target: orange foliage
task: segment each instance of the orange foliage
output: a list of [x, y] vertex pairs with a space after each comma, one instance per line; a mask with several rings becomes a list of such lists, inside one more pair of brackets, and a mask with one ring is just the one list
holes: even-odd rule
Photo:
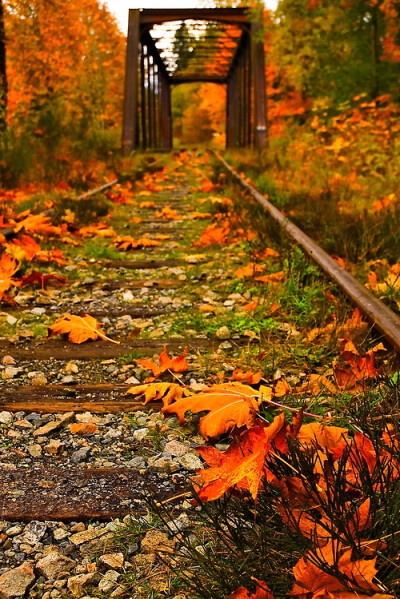
[[96, 340], [99, 338], [110, 341], [114, 343], [119, 343], [108, 338], [102, 330], [97, 320], [86, 313], [83, 317], [68, 314], [57, 320], [48, 330], [48, 336], [57, 335], [68, 335], [68, 340], [74, 343], [80, 344], [88, 340]]
[[168, 370], [178, 373], [185, 372], [188, 368], [189, 365], [185, 357], [187, 353], [187, 347], [184, 351], [183, 355], [174, 358], [170, 358], [167, 353], [165, 345], [164, 348], [158, 359], [159, 363], [158, 365], [151, 359], [143, 359], [135, 360], [142, 368], [146, 368], [151, 370], [155, 378], [157, 378], [163, 373]]
[[[62, 2], [61, 0], [33, 0], [29, 2], [12, 2], [12, 10], [6, 11], [7, 49], [9, 92], [9, 119], [13, 121], [27, 115], [32, 105], [41, 106], [51, 101], [58, 102], [67, 124], [90, 116], [102, 124], [116, 124], [120, 122], [124, 63], [124, 38], [107, 8], [96, 0]], [[44, 131], [38, 129], [36, 134], [41, 135]]]
[[225, 385], [214, 385], [204, 392], [176, 402], [161, 411], [165, 414], [176, 414], [180, 422], [185, 422], [185, 415], [189, 410], [194, 413], [205, 411], [210, 413], [200, 419], [200, 433], [207, 439], [220, 437], [223, 433], [228, 432], [236, 427], [240, 428], [244, 426], [250, 429], [255, 423], [257, 414], [259, 410], [258, 404], [254, 397], [256, 393], [252, 388], [238, 383], [232, 383]]

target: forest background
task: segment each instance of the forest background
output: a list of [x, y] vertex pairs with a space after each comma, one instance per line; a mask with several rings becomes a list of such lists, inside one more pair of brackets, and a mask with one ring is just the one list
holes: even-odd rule
[[[0, 57], [1, 91], [1, 140], [0, 177], [4, 187], [37, 180], [53, 181], [67, 176], [71, 182], [85, 176], [93, 161], [108, 161], [111, 152], [119, 147], [122, 115], [125, 50], [125, 38], [107, 7], [97, 0], [62, 2], [58, 0], [6, 0], [1, 3], [0, 37], [5, 41]], [[362, 136], [362, 145], [366, 152], [379, 131], [395, 126], [400, 92], [400, 2], [396, 0], [280, 0], [274, 14], [264, 9], [269, 136], [272, 148], [284, 156], [296, 139], [295, 152], [302, 154], [312, 135], [313, 143], [318, 141], [340, 162], [340, 154], [351, 142], [345, 137], [349, 125], [353, 144], [356, 133]], [[174, 138], [177, 145], [212, 143], [224, 147], [225, 91], [223, 86], [207, 83], [176, 86], [173, 93]], [[184, 53], [178, 31], [174, 44], [177, 52]], [[332, 140], [331, 125], [343, 132]]]

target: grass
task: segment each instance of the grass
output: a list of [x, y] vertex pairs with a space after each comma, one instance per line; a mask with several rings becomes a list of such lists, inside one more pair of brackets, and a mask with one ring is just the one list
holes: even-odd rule
[[89, 239], [85, 244], [81, 250], [81, 251], [86, 258], [98, 260], [105, 259], [122, 259], [123, 255], [115, 249], [109, 246], [109, 244], [104, 240], [93, 239]]

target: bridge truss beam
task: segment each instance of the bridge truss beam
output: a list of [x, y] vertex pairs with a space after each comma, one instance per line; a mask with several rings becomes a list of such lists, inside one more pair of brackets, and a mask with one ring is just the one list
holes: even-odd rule
[[[125, 155], [136, 149], [150, 149], [169, 150], [172, 145], [171, 87], [178, 84], [200, 81], [214, 82], [227, 87], [226, 134], [227, 148], [253, 146], [260, 149], [266, 144], [267, 135], [265, 69], [264, 49], [262, 39], [262, 22], [250, 22], [245, 9], [223, 9], [159, 9], [130, 10], [127, 43], [123, 130], [122, 146]], [[226, 26], [240, 27], [241, 34], [226, 74], [209, 72], [204, 68], [208, 59], [202, 58], [203, 65], [197, 61], [195, 70], [171, 72], [164, 60], [150, 32], [153, 27], [167, 22], [188, 20], [195, 21], [208, 21]]]

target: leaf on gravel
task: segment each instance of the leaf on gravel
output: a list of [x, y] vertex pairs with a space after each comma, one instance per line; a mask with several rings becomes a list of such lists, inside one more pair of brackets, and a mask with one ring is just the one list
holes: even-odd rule
[[250, 385], [254, 385], [259, 383], [262, 377], [262, 372], [260, 369], [256, 374], [249, 370], [245, 372], [239, 368], [236, 368], [233, 372], [232, 376], [232, 380], [237, 381], [245, 382]]
[[184, 218], [178, 214], [178, 212], [167, 205], [167, 206], [163, 207], [161, 211], [155, 212], [154, 215], [157, 218], [163, 218], [167, 220], [181, 220]]
[[104, 223], [100, 222], [99, 223], [80, 228], [77, 232], [79, 236], [84, 237], [96, 237], [107, 238], [116, 237], [117, 233], [108, 225]]
[[205, 439], [215, 439], [235, 428], [245, 427], [250, 428], [255, 425], [257, 415], [259, 411], [258, 403], [254, 396], [258, 393], [250, 387], [239, 383], [232, 383], [228, 385], [215, 385], [208, 390], [197, 395], [182, 399], [163, 409], [162, 414], [176, 414], [181, 424], [185, 421], [185, 415], [188, 410], [194, 413], [205, 411], [210, 413], [200, 419], [200, 432]]
[[90, 339], [95, 341], [99, 338], [118, 344], [120, 343], [107, 337], [100, 327], [99, 322], [90, 315], [86, 314], [82, 317], [68, 314], [57, 320], [48, 330], [48, 337], [54, 335], [67, 334], [70, 342], [80, 344]]
[[151, 247], [156, 247], [161, 245], [161, 242], [156, 240], [145, 237], [136, 239], [131, 236], [127, 235], [127, 236], [118, 237], [113, 241], [119, 251], [123, 251], [132, 250]]
[[175, 383], [149, 383], [132, 387], [127, 390], [127, 394], [138, 395], [144, 395], [145, 400], [143, 405], [147, 404], [151, 401], [155, 401], [162, 400], [165, 407], [176, 401], [193, 394], [192, 392]]
[[44, 289], [48, 281], [52, 280], [63, 285], [69, 284], [66, 278], [55, 274], [54, 273], [44, 274], [38, 271], [34, 271], [28, 275], [21, 276], [21, 282], [23, 286], [29, 285], [34, 283], [38, 284]]
[[134, 360], [135, 362], [143, 368], [150, 369], [155, 377], [158, 378], [163, 373], [168, 370], [176, 373], [180, 373], [184, 372], [188, 369], [189, 365], [186, 359], [187, 351], [186, 347], [182, 355], [174, 358], [169, 357], [166, 350], [166, 345], [164, 348], [158, 359], [159, 364], [156, 364], [152, 358]]

